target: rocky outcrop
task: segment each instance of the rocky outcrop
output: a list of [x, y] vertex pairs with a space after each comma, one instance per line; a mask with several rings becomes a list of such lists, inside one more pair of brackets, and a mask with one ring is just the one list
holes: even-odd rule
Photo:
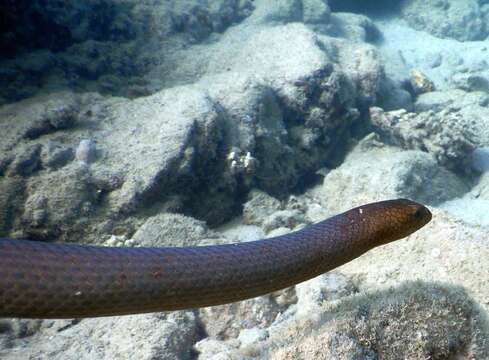
[[448, 168], [462, 173], [471, 170], [470, 157], [475, 148], [475, 130], [463, 115], [452, 109], [445, 109], [438, 113], [433, 112], [409, 113], [403, 110], [385, 112], [379, 108], [370, 108], [370, 117], [374, 128], [383, 136], [384, 140], [392, 144], [408, 149], [415, 149], [425, 151], [433, 155], [439, 164]]
[[311, 190], [320, 207], [308, 206], [308, 215], [315, 221], [338, 212], [343, 211], [363, 203], [371, 202], [389, 198], [408, 198], [416, 200], [422, 203], [435, 204], [464, 194], [468, 189], [461, 178], [439, 165], [432, 154], [419, 150], [402, 150], [397, 147], [385, 145], [376, 134], [371, 134], [357, 145], [346, 158], [342, 165], [328, 172], [325, 176], [322, 185], [316, 187]]
[[[139, 359], [190, 359], [193, 353], [192, 344], [197, 341], [199, 337], [197, 320], [192, 312], [176, 312], [167, 314], [156, 314], [98, 319], [55, 321], [46, 321], [41, 324], [20, 319], [20, 324], [0, 321], [0, 354], [3, 359], [15, 359], [29, 357], [36, 358], [48, 356], [53, 359], [78, 358], [88, 358], [92, 357], [107, 359], [111, 358], [126, 359], [132, 359], [136, 353]], [[32, 343], [32, 347], [24, 348], [20, 353], [12, 349], [20, 340], [16, 340], [18, 336]], [[37, 329], [37, 333], [33, 335], [29, 329]], [[46, 336], [52, 339], [46, 342]], [[91, 339], [85, 342], [81, 339]]]
[[[241, 196], [254, 186], [277, 196], [315, 180], [310, 175], [340, 154], [349, 138], [349, 129], [376, 99], [383, 80], [383, 69], [375, 48], [368, 44], [329, 37], [300, 23], [274, 22], [267, 26], [259, 12], [241, 24], [229, 29], [212, 44], [188, 46], [165, 57], [164, 65], [153, 69], [148, 77], [160, 82], [165, 80], [167, 88], [151, 95], [132, 100], [60, 91], [5, 106], [0, 112], [5, 121], [0, 125], [3, 130], [1, 171], [8, 177], [19, 176], [30, 179], [21, 222], [14, 219], [5, 224], [17, 224], [4, 232], [19, 236], [70, 238], [77, 241], [104, 242], [117, 231], [130, 238], [140, 223], [135, 215], [143, 209], [170, 209], [192, 215], [213, 224], [221, 223], [238, 212]], [[56, 203], [50, 186], [60, 180], [55, 198], [73, 199], [66, 206]], [[172, 73], [167, 75], [160, 73], [172, 65]], [[87, 235], [88, 223], [97, 231]], [[264, 5], [261, 14], [272, 11]]]
[[414, 28], [418, 30], [424, 30], [436, 36], [444, 38], [453, 38], [461, 41], [472, 40], [481, 40], [487, 37], [488, 33], [485, 23], [485, 15], [477, 0], [462, 1], [456, 0], [446, 0], [430, 2], [419, 0], [410, 0], [402, 3], [401, 13], [403, 18]]

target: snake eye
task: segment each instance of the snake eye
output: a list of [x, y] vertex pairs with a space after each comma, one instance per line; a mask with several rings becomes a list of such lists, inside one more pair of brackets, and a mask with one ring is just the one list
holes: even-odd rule
[[424, 218], [426, 214], [426, 212], [424, 208], [420, 207], [415, 211], [414, 216], [415, 219], [420, 220]]

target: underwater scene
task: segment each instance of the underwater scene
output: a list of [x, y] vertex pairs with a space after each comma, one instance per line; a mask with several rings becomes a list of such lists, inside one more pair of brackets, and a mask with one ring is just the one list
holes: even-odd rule
[[0, 360], [46, 359], [239, 360], [335, 359], [362, 360], [489, 359], [489, 0], [0, 0]]

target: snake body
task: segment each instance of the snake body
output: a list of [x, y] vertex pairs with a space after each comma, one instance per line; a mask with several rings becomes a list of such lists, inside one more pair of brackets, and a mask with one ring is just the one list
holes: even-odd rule
[[350, 261], [375, 247], [407, 236], [430, 221], [431, 215], [427, 208], [410, 200], [398, 199], [369, 204], [353, 209], [292, 233], [272, 238], [250, 242], [212, 246], [151, 248], [118, 248], [35, 242], [26, 240], [0, 239], [0, 317], [62, 318], [108, 316], [183, 309], [223, 304], [251, 298], [278, 290], [312, 278]]

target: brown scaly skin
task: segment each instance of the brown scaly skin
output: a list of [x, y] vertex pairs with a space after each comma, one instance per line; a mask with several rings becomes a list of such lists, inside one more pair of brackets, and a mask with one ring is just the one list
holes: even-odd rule
[[51, 318], [62, 318], [108, 316], [202, 307], [239, 301], [279, 290], [312, 278], [348, 262], [377, 246], [388, 243], [407, 236], [430, 221], [432, 215], [427, 208], [410, 200], [398, 199], [364, 205], [287, 235], [245, 243], [211, 246], [176, 248], [116, 248], [45, 243], [22, 240], [0, 239], [0, 317]]

